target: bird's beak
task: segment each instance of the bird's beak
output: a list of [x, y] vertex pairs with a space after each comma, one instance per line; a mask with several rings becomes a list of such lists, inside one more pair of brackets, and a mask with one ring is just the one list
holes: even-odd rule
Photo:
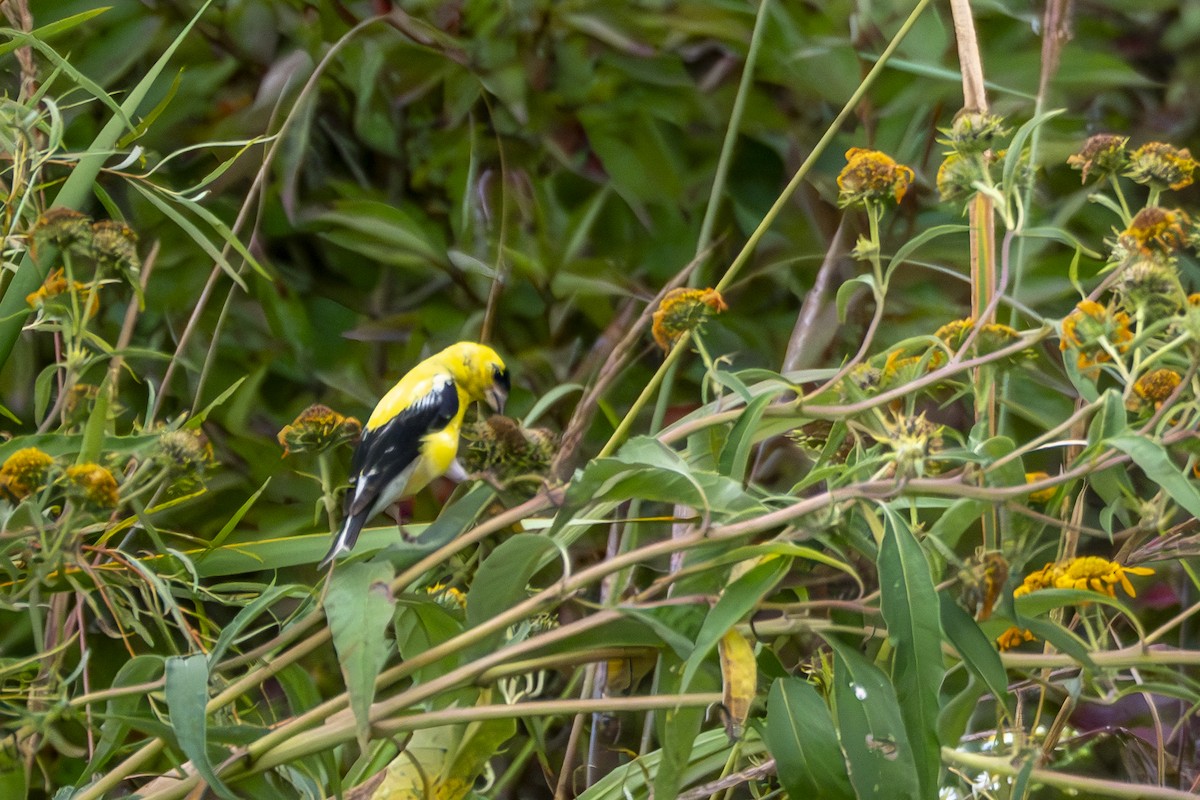
[[485, 400], [489, 407], [499, 414], [503, 414], [506, 401], [509, 393], [502, 387], [498, 385], [495, 385], [485, 393]]

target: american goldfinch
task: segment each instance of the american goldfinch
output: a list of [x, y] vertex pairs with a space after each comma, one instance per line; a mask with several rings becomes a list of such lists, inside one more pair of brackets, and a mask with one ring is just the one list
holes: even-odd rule
[[340, 554], [351, 551], [364, 524], [398, 500], [413, 495], [436, 478], [455, 468], [461, 426], [469, 403], [483, 400], [496, 412], [502, 412], [510, 387], [509, 374], [502, 360], [489, 346], [461, 341], [418, 363], [382, 398], [367, 421], [352, 460], [349, 487], [344, 504], [344, 520], [330, 549], [317, 568], [324, 569]]

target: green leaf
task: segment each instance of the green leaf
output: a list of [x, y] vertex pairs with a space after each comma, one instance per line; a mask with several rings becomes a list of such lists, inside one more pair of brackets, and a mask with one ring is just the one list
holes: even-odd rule
[[950, 644], [954, 647], [967, 667], [1007, 710], [1011, 719], [1015, 718], [1015, 699], [1008, 689], [1008, 678], [998, 653], [992, 643], [984, 633], [974, 619], [947, 595], [943, 593], [940, 597], [940, 615], [942, 627]]
[[251, 602], [240, 610], [231, 621], [222, 625], [220, 635], [208, 655], [210, 668], [215, 670], [226, 650], [234, 644], [242, 633], [248, 627], [262, 614], [280, 599], [293, 594], [293, 587], [287, 586], [269, 585], [262, 588], [258, 596]]
[[227, 260], [222, 252], [197, 225], [185, 216], [158, 192], [147, 188], [137, 181], [131, 181], [129, 184], [191, 238], [194, 243], [210, 257], [243, 292], [249, 292], [248, 287], [236, 268]]
[[838, 321], [843, 324], [846, 320], [846, 309], [850, 300], [859, 286], [865, 286], [875, 292], [875, 283], [873, 275], [865, 274], [850, 279], [842, 283], [837, 292], [835, 301]]
[[1182, 471], [1173, 462], [1169, 454], [1161, 444], [1148, 438], [1128, 435], [1109, 437], [1106, 443], [1126, 453], [1141, 470], [1155, 483], [1163, 488], [1172, 499], [1181, 506], [1193, 517], [1200, 517], [1200, 492]]
[[1002, 184], [1006, 192], [1016, 191], [1015, 180], [1016, 173], [1021, 161], [1026, 142], [1037, 128], [1056, 116], [1064, 113], [1064, 109], [1052, 109], [1036, 116], [1021, 125], [1013, 136], [1008, 146], [1002, 172]]
[[166, 660], [165, 673], [165, 695], [171, 726], [181, 750], [212, 792], [225, 800], [238, 800], [237, 796], [221, 782], [214, 769], [208, 753], [207, 720], [208, 683], [209, 673], [207, 656], [203, 654], [194, 654], [189, 656], [172, 656]]
[[369, 734], [369, 711], [375, 695], [375, 681], [385, 662], [391, 648], [386, 635], [393, 617], [395, 602], [389, 585], [394, 575], [390, 564], [377, 562], [351, 562], [335, 568], [331, 577], [324, 606], [338, 660], [342, 671], [352, 711], [355, 717], [360, 744], [365, 748]]
[[711, 608], [702, 625], [692, 652], [685, 663], [681, 684], [681, 691], [688, 691], [692, 680], [697, 670], [726, 632], [750, 613], [787, 573], [792, 563], [790, 558], [769, 557], [750, 569], [727, 586], [722, 592], [716, 604]]
[[[206, 0], [141, 79], [127, 94], [119, 109], [95, 137], [50, 204], [77, 210], [81, 209], [89, 196], [101, 168], [110, 155], [115, 143], [126, 128], [128, 120], [133, 117], [165, 66], [196, 23], [211, 5], [213, 0]], [[6, 364], [29, 311], [24, 298], [42, 284], [55, 253], [47, 252], [42, 260], [35, 260], [31, 252], [27, 252], [0, 299], [0, 366]]]
[[[905, 262], [912, 253], [929, 242], [941, 237], [957, 233], [965, 233], [969, 232], [969, 226], [958, 224], [945, 224], [931, 227], [923, 231], [900, 246], [888, 261], [885, 274], [890, 276], [893, 270]], [[840, 303], [840, 289], [839, 291], [839, 320], [845, 320]]]
[[[542, 563], [542, 557], [557, 549], [552, 540], [540, 535], [523, 533], [509, 537], [484, 560], [477, 571], [467, 596], [466, 616], [468, 627], [475, 627], [525, 600], [529, 596], [528, 583]], [[475, 645], [474, 652], [487, 652], [495, 648], [503, 637], [503, 631], [498, 631]]]
[[1127, 617], [1137, 632], [1139, 638], [1145, 638], [1145, 631], [1136, 614], [1119, 600], [1100, 592], [1078, 589], [1048, 588], [1036, 591], [1014, 598], [1014, 605], [1018, 613], [1023, 617], [1040, 617], [1050, 611], [1058, 608], [1096, 603], [1113, 608]]
[[[148, 692], [126, 694], [116, 694], [106, 701], [95, 750], [83, 774], [92, 774], [102, 770], [109, 760], [120, 748], [131, 726], [128, 720], [134, 716], [140, 706], [144, 705], [146, 712], [150, 710]], [[163, 675], [165, 667], [163, 657], [155, 655], [138, 655], [123, 663], [110, 684], [111, 689], [121, 689], [155, 681]]]
[[917, 800], [922, 797], [914, 752], [909, 742], [894, 688], [884, 673], [854, 648], [829, 635], [826, 640], [834, 650], [834, 702], [840, 742], [845, 755], [851, 782], [859, 800]]
[[937, 793], [940, 750], [937, 735], [937, 719], [939, 711], [939, 689], [945, 671], [941, 651], [941, 631], [938, 612], [939, 600], [928, 562], [920, 545], [904, 520], [888, 506], [883, 505], [888, 528], [880, 547], [877, 561], [881, 596], [881, 611], [887, 625], [889, 641], [894, 645], [893, 678], [896, 694], [901, 699], [900, 708], [910, 742], [921, 787], [921, 796], [932, 797]]
[[777, 765], [776, 773], [785, 791], [791, 798], [824, 798], [828, 800], [851, 800], [855, 798], [830, 711], [816, 690], [806, 681], [791, 676], [775, 680], [768, 694], [764, 740]]
[[755, 443], [754, 432], [766, 408], [777, 396], [777, 392], [769, 392], [760, 395], [751, 400], [730, 431], [720, 455], [718, 470], [720, 474], [744, 483], [749, 458]]

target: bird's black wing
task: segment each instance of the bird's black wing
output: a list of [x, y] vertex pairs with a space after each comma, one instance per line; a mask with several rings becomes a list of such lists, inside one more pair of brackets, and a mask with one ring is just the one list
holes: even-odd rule
[[446, 380], [419, 401], [376, 428], [366, 428], [352, 459], [350, 485], [344, 504], [344, 513], [349, 518], [369, 513], [382, 491], [411, 467], [419, 456], [424, 435], [443, 429], [459, 411], [458, 392], [452, 380]]

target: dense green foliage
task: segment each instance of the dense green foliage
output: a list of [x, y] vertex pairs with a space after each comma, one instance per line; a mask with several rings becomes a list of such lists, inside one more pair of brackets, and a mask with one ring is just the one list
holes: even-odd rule
[[[0, 797], [182, 799], [204, 782], [214, 797], [770, 797], [1182, 797], [1198, 783], [1196, 639], [1200, 305], [1192, 158], [1200, 18], [1184, 3], [1079, 5], [1064, 34], [1024, 2], [977, 3], [978, 57], [956, 42], [949, 8], [929, 3], [642, 2], [185, 2], [181, 3], [7, 2], [0, 54], [4, 272], [0, 280], [0, 678]], [[463, 460], [486, 480], [436, 485], [404, 506], [406, 538], [381, 523], [328, 576], [315, 571], [337, 517], [356, 425], [397, 377], [424, 355], [462, 338], [488, 341], [513, 371], [512, 420], [473, 425]], [[964, 74], [986, 79], [990, 114], [963, 114]]]

